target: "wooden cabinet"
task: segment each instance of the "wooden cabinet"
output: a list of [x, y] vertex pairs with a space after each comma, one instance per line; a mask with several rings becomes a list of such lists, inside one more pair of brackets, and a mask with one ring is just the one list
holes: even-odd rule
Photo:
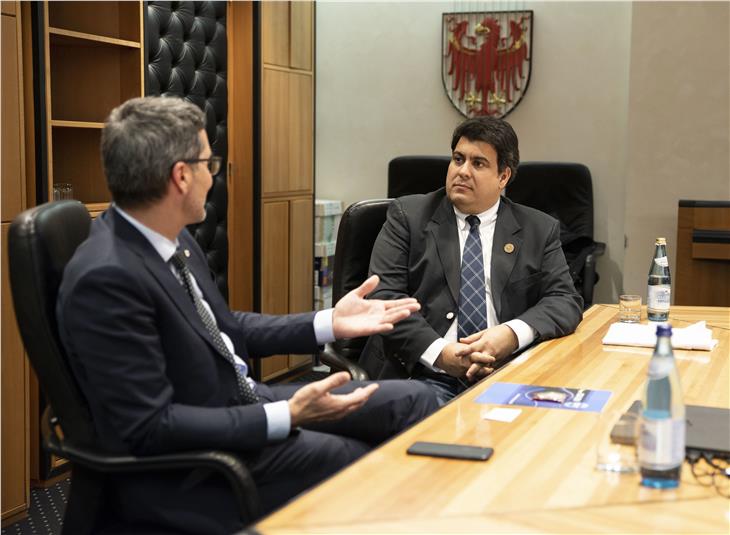
[[[289, 259], [288, 263], [289, 281], [289, 312], [293, 313], [306, 312], [313, 310], [313, 284], [312, 280], [313, 268], [313, 199], [310, 195], [299, 199], [293, 199], [289, 201], [290, 216], [289, 221]], [[288, 363], [289, 369], [311, 364], [311, 355], [289, 355]]]
[[228, 69], [228, 156], [229, 160], [228, 181], [229, 292], [229, 305], [234, 310], [254, 310], [254, 218], [254, 103], [255, 81], [258, 75], [254, 73], [254, 7], [252, 2], [229, 2], [227, 11]]
[[14, 520], [27, 514], [30, 496], [29, 489], [29, 368], [16, 322], [10, 289], [7, 248], [7, 238], [10, 220], [26, 207], [25, 124], [24, 120], [23, 59], [21, 8], [19, 2], [2, 2], [1, 29], [2, 48], [1, 129], [2, 156], [0, 175], [2, 204], [1, 215], [2, 220], [0, 241], [2, 248], [0, 271], [2, 280], [0, 289], [1, 313], [0, 337], [1, 343], [1, 420], [1, 506], [3, 523]]
[[310, 2], [290, 2], [290, 47], [289, 66], [294, 69], [301, 69], [307, 71], [312, 71], [313, 63], [312, 59], [313, 43], [313, 4]]
[[3, 520], [24, 515], [30, 506], [29, 499], [30, 476], [29, 463], [29, 369], [19, 331], [16, 324], [9, 283], [6, 243], [9, 223], [2, 223], [2, 286], [1, 291], [2, 311], [2, 327], [0, 332], [2, 357], [2, 387], [1, 391], [2, 413], [1, 417], [2, 447], [1, 459], [2, 465], [1, 484], [2, 516]]
[[[40, 88], [41, 108], [38, 112], [45, 135], [45, 150], [40, 158], [39, 177], [28, 178], [26, 188], [34, 193], [36, 185], [40, 189], [39, 200], [53, 200], [53, 184], [70, 184], [73, 190], [72, 197], [83, 202], [94, 216], [108, 206], [110, 198], [101, 162], [100, 149], [101, 134], [105, 119], [114, 107], [131, 98], [144, 95], [144, 61], [143, 2], [136, 1], [100, 2], [78, 1], [50, 2], [39, 3], [23, 3], [23, 13], [34, 10], [35, 30], [42, 38], [43, 48], [38, 69], [34, 72]], [[33, 480], [44, 481], [66, 468], [66, 461], [47, 454], [41, 446], [39, 420], [44, 408], [44, 400], [32, 372], [30, 378], [30, 475]], [[28, 55], [24, 63], [32, 64]]]
[[141, 2], [70, 2], [44, 2], [45, 85], [48, 185], [48, 199], [53, 199], [53, 184], [65, 183], [73, 185], [73, 197], [85, 203], [90, 211], [104, 210], [110, 199], [101, 163], [99, 146], [104, 121], [113, 108], [130, 98], [144, 95], [144, 77], [143, 14]]
[[730, 201], [708, 201], [680, 200], [678, 211], [676, 270], [674, 274], [675, 290], [674, 305], [730, 306]]
[[[260, 303], [262, 312], [279, 314], [309, 311], [313, 309], [313, 202], [314, 106], [313, 35], [313, 2], [264, 2], [259, 4], [261, 69], [260, 74], [260, 214]], [[264, 359], [261, 365], [261, 380], [269, 380], [311, 364], [311, 355], [281, 355]]]
[[281, 2], [263, 2], [260, 4], [261, 36], [261, 58], [264, 64], [289, 67], [290, 6], [290, 2], [283, 1]]
[[[312, 252], [313, 236], [313, 205], [311, 196], [286, 200], [267, 201], [263, 203], [261, 223], [262, 227], [261, 283], [262, 295], [262, 311], [273, 314], [281, 314], [311, 311], [313, 307], [312, 286], [313, 260]], [[300, 366], [305, 366], [311, 364], [311, 355], [279, 355], [265, 358], [261, 364], [262, 380], [272, 379]]]
[[[289, 312], [289, 279], [288, 274], [289, 252], [289, 201], [263, 202], [261, 221], [262, 234], [261, 269], [261, 305], [262, 311], [272, 314], [285, 314]], [[268, 380], [288, 370], [288, 355], [277, 355], [261, 360], [261, 379]]]
[[313, 192], [313, 83], [311, 75], [295, 73], [264, 68], [263, 76], [262, 99], [262, 189], [263, 195], [290, 192]]
[[[23, 209], [25, 198], [24, 140], [23, 127], [22, 54], [20, 17], [15, 14], [17, 10], [14, 2], [2, 2], [2, 11], [1, 43], [2, 49], [2, 118], [0, 125], [2, 131], [1, 186], [1, 207], [2, 221], [9, 221]], [[7, 12], [12, 11], [12, 15]]]

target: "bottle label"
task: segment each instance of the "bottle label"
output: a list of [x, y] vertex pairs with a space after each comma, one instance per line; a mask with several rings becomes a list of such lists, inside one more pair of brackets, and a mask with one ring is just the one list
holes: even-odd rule
[[668, 377], [674, 368], [674, 360], [670, 357], [653, 357], [650, 361], [648, 369], [648, 378], [651, 380], [659, 380]]
[[652, 311], [659, 312], [668, 312], [670, 308], [670, 303], [671, 289], [670, 285], [648, 285], [648, 293], [647, 308]]
[[670, 469], [682, 464], [685, 456], [685, 418], [673, 419], [652, 419], [643, 417], [641, 423], [641, 427], [638, 451], [640, 466], [655, 470], [663, 470]]
[[668, 267], [668, 260], [666, 256], [663, 257], [655, 258], [654, 261], [658, 266], [663, 267]]

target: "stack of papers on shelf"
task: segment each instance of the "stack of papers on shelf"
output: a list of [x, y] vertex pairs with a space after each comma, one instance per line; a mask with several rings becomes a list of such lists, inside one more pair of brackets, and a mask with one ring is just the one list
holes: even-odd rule
[[[637, 324], [617, 322], [611, 325], [606, 335], [601, 342], [605, 345], [612, 345], [654, 347], [656, 343], [656, 324]], [[706, 321], [701, 321], [683, 328], [672, 327], [672, 347], [678, 349], [701, 350], [711, 351], [718, 344], [718, 340], [712, 339], [712, 331], [706, 327]]]

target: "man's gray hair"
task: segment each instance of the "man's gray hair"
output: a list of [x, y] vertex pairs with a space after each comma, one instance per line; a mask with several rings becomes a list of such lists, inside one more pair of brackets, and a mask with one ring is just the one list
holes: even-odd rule
[[198, 158], [203, 148], [198, 137], [199, 131], [205, 128], [205, 115], [197, 106], [182, 99], [169, 97], [144, 97], [129, 100], [114, 109], [106, 120], [101, 139], [102, 159], [109, 189], [115, 202], [121, 207], [136, 207], [148, 205], [162, 198], [166, 194], [172, 166], [182, 160]]

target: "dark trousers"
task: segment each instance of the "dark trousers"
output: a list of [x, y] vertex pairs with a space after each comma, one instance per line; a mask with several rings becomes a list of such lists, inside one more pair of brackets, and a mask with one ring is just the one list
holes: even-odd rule
[[[300, 493], [335, 473], [363, 455], [379, 444], [435, 411], [438, 407], [437, 399], [428, 387], [418, 381], [390, 380], [379, 382], [379, 387], [363, 407], [339, 420], [308, 425], [305, 429], [294, 430], [286, 440], [268, 446], [251, 458], [246, 459], [257, 485], [263, 513], [266, 514], [279, 507]], [[263, 401], [269, 402], [289, 399], [303, 384], [290, 384], [273, 386], [257, 385], [257, 392]], [[333, 392], [346, 393], [369, 383], [351, 382]]]
[[452, 399], [466, 390], [469, 386], [464, 379], [460, 379], [441, 373], [432, 372], [428, 371], [421, 374], [417, 379], [427, 385], [436, 396], [439, 406], [443, 406]]
[[[369, 451], [375, 446], [436, 410], [439, 406], [432, 391], [419, 381], [379, 381], [380, 386], [364, 406], [338, 421], [326, 422], [295, 430], [284, 440], [267, 446], [255, 453], [240, 453], [255, 480], [263, 514], [269, 513], [300, 493], [335, 473]], [[158, 533], [153, 526], [166, 526], [167, 532], [197, 534], [224, 534], [236, 532], [244, 528], [230, 486], [219, 476], [206, 469], [114, 476], [112, 487], [112, 509], [134, 527], [123, 533]], [[270, 386], [259, 384], [256, 389], [263, 403], [288, 399], [305, 384], [276, 385]], [[334, 392], [345, 393], [364, 384], [352, 382]]]

